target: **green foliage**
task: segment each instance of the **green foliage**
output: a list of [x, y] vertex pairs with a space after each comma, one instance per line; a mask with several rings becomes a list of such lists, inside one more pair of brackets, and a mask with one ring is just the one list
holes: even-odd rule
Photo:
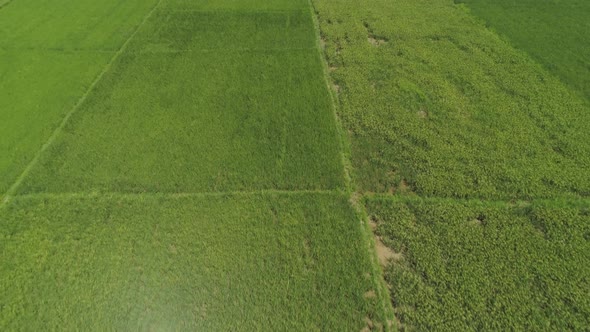
[[[531, 41], [521, 48], [530, 51], [532, 57], [513, 46], [489, 29], [463, 6], [448, 0], [378, 0], [362, 7], [352, 0], [315, 1], [332, 78], [338, 92], [340, 118], [350, 137], [354, 178], [359, 192], [393, 193], [397, 195], [368, 195], [365, 208], [377, 223], [376, 233], [384, 245], [392, 249], [390, 265], [385, 268], [385, 279], [391, 287], [391, 297], [401, 329], [426, 331], [503, 330], [581, 330], [590, 325], [590, 301], [587, 295], [590, 288], [590, 202], [581, 198], [590, 195], [590, 105], [575, 88], [587, 83], [587, 42], [579, 42], [588, 36], [570, 35], [561, 42], [573, 53], [555, 62], [550, 72], [534, 61], [542, 57], [541, 64], [551, 62], [563, 49], [550, 46], [559, 36], [575, 29], [585, 32], [587, 14], [575, 13], [567, 5], [556, 17], [569, 17], [562, 30], [557, 24], [538, 27], [550, 11], [533, 18], [537, 23], [528, 26], [522, 18], [565, 2], [523, 2], [468, 0], [473, 7], [481, 6], [482, 15], [507, 24], [506, 34]], [[487, 10], [509, 4], [520, 8], [500, 18], [506, 12]], [[534, 199], [533, 203], [510, 204], [492, 200]], [[547, 43], [527, 38], [533, 34], [548, 38]], [[544, 54], [530, 45], [536, 44], [551, 50]], [[572, 85], [565, 85], [552, 73], [557, 73]], [[488, 201], [460, 200], [456, 198], [484, 199]]]
[[75, 51], [85, 52], [96, 51], [116, 51], [133, 32], [147, 12], [156, 4], [157, 0], [142, 1], [138, 0], [123, 1], [113, 0], [94, 1], [90, 0], [66, 0], [52, 1], [18, 0], [3, 8], [0, 12], [0, 48], [19, 51], [30, 50]]
[[[171, 12], [158, 10], [140, 31], [128, 48], [92, 92], [23, 186], [21, 192], [70, 192], [93, 191], [138, 192], [198, 192], [267, 189], [335, 189], [344, 187], [344, 173], [330, 98], [326, 87], [319, 56], [314, 46], [313, 25], [308, 11], [306, 19], [301, 11], [282, 13], [232, 13]], [[242, 31], [226, 33], [235, 29], [241, 25]]]
[[[0, 51], [0, 120], [0, 131], [2, 138], [0, 142], [0, 198], [20, 174], [65, 115], [74, 105], [112, 55], [91, 53], [78, 54], [47, 51]], [[59, 77], [69, 77], [65, 81]]]
[[517, 47], [526, 51], [547, 68], [583, 95], [590, 101], [590, 46], [590, 2], [585, 0], [564, 0], [558, 1], [540, 0], [459, 0], [470, 7], [472, 13], [486, 21], [488, 26], [505, 36]]
[[500, 199], [570, 196], [575, 197], [590, 195], [590, 178], [586, 175], [590, 166], [590, 108], [587, 102], [569, 89], [529, 58], [493, 33], [461, 6], [455, 4], [450, 0], [377, 0], [364, 7], [351, 0], [319, 1], [315, 1], [333, 80], [339, 87], [339, 113], [352, 141], [352, 160], [359, 191], [388, 192], [413, 191], [421, 196]]
[[499, 203], [463, 202], [435, 199], [376, 199], [367, 200], [367, 205], [378, 225], [377, 232], [386, 244], [402, 254], [402, 259], [393, 262], [385, 271], [385, 277], [390, 286], [397, 317], [405, 327], [420, 330], [487, 331], [510, 330], [582, 330], [590, 325], [590, 278], [590, 202], [586, 201], [570, 206], [551, 202], [542, 202], [520, 207]]
[[154, 3], [150, 1], [117, 1], [61, 0], [59, 5], [51, 1], [18, 0], [0, 9], [0, 134], [0, 199], [45, 142], [67, 113], [84, 93], [104, 67]]
[[[0, 128], [5, 139], [0, 142], [0, 193], [5, 193], [56, 127], [61, 129], [18, 184], [18, 190], [0, 204], [0, 330], [335, 330], [388, 329], [385, 292], [362, 223], [344, 193], [344, 172], [333, 109], [316, 44], [315, 31], [307, 1], [199, 1], [165, 0], [152, 12], [154, 2], [109, 1], [92, 3], [66, 0], [36, 4], [22, 0], [0, 10], [0, 34], [0, 55], [0, 103]], [[152, 13], [138, 31], [134, 29], [147, 13]], [[64, 127], [58, 127], [65, 115], [74, 110]], [[83, 103], [72, 109], [81, 96]]]
[[163, 0], [162, 8], [166, 9], [181, 10], [218, 11], [260, 12], [277, 11], [286, 11], [303, 9], [308, 11], [308, 0], [201, 0], [197, 1], [191, 0]]
[[[15, 197], [0, 204], [0, 330], [164, 329], [171, 330], [349, 330], [389, 328], [383, 290], [359, 218], [345, 194], [346, 182], [342, 146], [325, 81], [308, 0], [164, 0], [157, 2], [65, 0], [49, 2], [19, 0], [0, 9], [0, 195], [4, 194], [80, 98], [84, 101], [20, 185]], [[590, 107], [587, 101], [588, 69], [583, 3], [573, 0], [562, 6], [525, 0], [515, 12], [507, 1], [467, 0], [472, 11], [449, 0], [376, 0], [363, 5], [351, 0], [314, 0], [342, 123], [351, 140], [352, 171], [359, 192], [415, 193], [420, 196], [370, 196], [364, 200], [383, 243], [399, 253], [384, 271], [401, 327], [422, 330], [580, 330], [589, 326], [590, 202], [578, 197], [590, 195]], [[547, 9], [555, 9], [561, 29], [540, 26], [548, 16]], [[515, 49], [471, 13], [485, 18], [522, 50]], [[459, 198], [507, 200], [548, 198], [528, 204], [454, 199]], [[573, 53], [558, 57], [563, 48]], [[547, 44], [534, 38], [546, 35]], [[559, 75], [567, 86], [549, 72]]]
[[359, 330], [365, 325], [365, 317], [382, 320], [379, 298], [363, 296], [376, 287], [362, 237], [360, 224], [346, 197], [338, 194], [248, 195], [232, 195], [171, 197], [154, 195], [19, 198], [0, 213], [0, 329], [5, 330], [178, 330], [236, 331], [272, 330], [291, 331], [328, 330], [332, 331]]
[[267, 51], [271, 50], [287, 52], [291, 50], [308, 49], [313, 49], [313, 54], [317, 54], [315, 42], [315, 32], [309, 10], [285, 11], [259, 11], [253, 12], [219, 11], [172, 11], [160, 10], [155, 13], [141, 31], [132, 41], [129, 50], [151, 53], [156, 52], [190, 51], [223, 54], [233, 51]]

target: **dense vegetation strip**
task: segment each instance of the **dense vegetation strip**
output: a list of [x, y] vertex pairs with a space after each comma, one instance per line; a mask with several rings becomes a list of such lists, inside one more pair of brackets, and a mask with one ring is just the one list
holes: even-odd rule
[[586, 102], [524, 53], [515, 49], [488, 29], [465, 9], [449, 0], [426, 1], [380, 0], [363, 7], [350, 0], [321, 1], [314, 1], [319, 19], [335, 89], [339, 92], [339, 113], [351, 139], [353, 164], [359, 191], [386, 192], [414, 192], [422, 196], [495, 199], [570, 197], [587, 196], [590, 192], [590, 178], [586, 175], [590, 166], [590, 108]]
[[[351, 142], [353, 174], [357, 191], [364, 196], [364, 205], [374, 225], [379, 256], [385, 265], [385, 278], [391, 288], [391, 297], [400, 330], [581, 330], [589, 325], [590, 305], [586, 294], [590, 284], [590, 226], [589, 178], [586, 173], [590, 167], [590, 107], [580, 93], [552, 75], [559, 72], [535, 62], [537, 57], [516, 49], [462, 6], [446, 0], [424, 1], [375, 1], [365, 6], [346, 0], [325, 1], [315, 0], [314, 5], [318, 16], [333, 86], [339, 101], [338, 111]], [[580, 70], [580, 82], [587, 78]], [[514, 29], [520, 21], [512, 18]], [[569, 19], [581, 21], [573, 14]]]
[[509, 39], [511, 43], [526, 51], [548, 69], [560, 77], [573, 88], [590, 100], [590, 66], [588, 62], [590, 58], [590, 2], [583, 0], [550, 1], [524, 0], [517, 1], [503, 0], [456, 0], [469, 6], [472, 13], [485, 20], [488, 26]]
[[409, 198], [373, 198], [365, 201], [377, 226], [376, 233], [396, 254], [384, 274], [391, 287], [392, 300], [403, 329], [430, 330], [476, 330], [480, 331], [509, 330], [582, 330], [590, 325], [590, 300], [586, 291], [590, 288], [590, 201], [558, 202], [538, 202], [521, 206], [498, 203]]

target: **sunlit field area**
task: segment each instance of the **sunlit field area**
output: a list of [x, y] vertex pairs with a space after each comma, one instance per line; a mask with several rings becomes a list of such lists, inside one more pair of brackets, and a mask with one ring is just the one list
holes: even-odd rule
[[0, 10], [2, 148], [0, 189], [3, 193], [0, 214], [0, 325], [3, 330], [84, 330], [91, 329], [202, 330], [356, 330], [384, 323], [389, 303], [360, 214], [349, 203], [341, 143], [331, 96], [327, 85], [311, 8], [306, 1], [195, 2], [187, 1], [134, 2], [46, 1], [42, 3], [15, 1]]
[[467, 0], [463, 5], [449, 0], [375, 1], [364, 7], [350, 0], [320, 1], [315, 2], [329, 73], [337, 100], [339, 118], [347, 137], [348, 168], [375, 234], [378, 252], [386, 262], [383, 275], [389, 287], [397, 329], [422, 331], [583, 330], [590, 326], [590, 268], [590, 217], [590, 108], [587, 97], [590, 60], [588, 56], [590, 9], [583, 1], [503, 1]]
[[0, 330], [11, 330], [412, 331], [585, 330], [590, 324], [590, 69], [590, 7], [582, 1], [400, 0], [378, 0], [363, 4], [350, 0], [41, 0], [0, 0]]

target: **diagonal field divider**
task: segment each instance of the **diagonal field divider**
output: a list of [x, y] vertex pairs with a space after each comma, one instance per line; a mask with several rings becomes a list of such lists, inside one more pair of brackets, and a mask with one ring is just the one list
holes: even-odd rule
[[160, 5], [162, 0], [159, 0], [154, 6], [144, 17], [127, 39], [116, 52], [108, 63], [91, 84], [87, 90], [79, 99], [69, 112], [65, 115], [62, 121], [49, 138], [42, 146], [12, 185], [9, 187], [0, 203], [0, 210], [9, 202], [23, 181], [38, 162], [41, 156], [53, 143], [59, 135], [73, 114], [76, 112], [86, 99], [92, 90], [96, 87], [98, 83], [110, 69], [112, 65], [120, 56], [124, 51], [130, 42], [145, 23], [152, 15]]
[[0, 9], [4, 8], [6, 6], [12, 2], [12, 0], [0, 0]]

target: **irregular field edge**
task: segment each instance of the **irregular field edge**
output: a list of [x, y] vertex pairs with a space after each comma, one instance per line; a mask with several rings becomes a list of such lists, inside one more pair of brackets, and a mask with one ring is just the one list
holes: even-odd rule
[[376, 245], [373, 233], [368, 222], [369, 218], [365, 207], [356, 200], [360, 194], [355, 193], [355, 188], [353, 178], [353, 168], [351, 160], [351, 145], [338, 112], [339, 99], [337, 94], [331, 86], [332, 80], [330, 74], [325, 52], [321, 45], [321, 29], [315, 8], [312, 0], [308, 0], [309, 11], [314, 25], [316, 49], [322, 68], [324, 81], [331, 100], [332, 113], [337, 132], [337, 137], [340, 149], [341, 162], [344, 170], [345, 184], [349, 199], [349, 203], [359, 221], [360, 232], [362, 239], [366, 246], [363, 250], [367, 250], [370, 259], [372, 270], [371, 272], [373, 280], [381, 306], [383, 322], [381, 322], [385, 331], [396, 331], [395, 320], [395, 314], [387, 284], [384, 278], [384, 272], [379, 262], [376, 249]]

